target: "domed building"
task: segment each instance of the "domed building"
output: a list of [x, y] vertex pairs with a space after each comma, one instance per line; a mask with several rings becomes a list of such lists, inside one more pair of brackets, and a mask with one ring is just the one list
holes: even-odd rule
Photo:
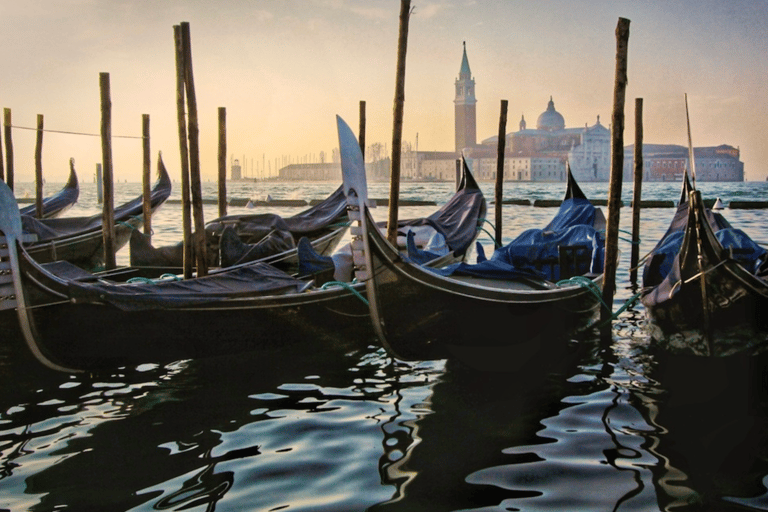
[[550, 99], [546, 111], [539, 115], [537, 122], [537, 130], [550, 132], [554, 131], [563, 130], [565, 127], [565, 122], [563, 116], [555, 110], [553, 98], [550, 95]]

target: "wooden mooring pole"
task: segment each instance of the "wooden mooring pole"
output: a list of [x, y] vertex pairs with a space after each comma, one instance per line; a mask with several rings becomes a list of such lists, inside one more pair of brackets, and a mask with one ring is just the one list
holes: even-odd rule
[[227, 215], [227, 199], [226, 176], [226, 156], [227, 152], [226, 135], [226, 107], [218, 107], [218, 132], [219, 136], [218, 141], [218, 216], [222, 217]]
[[406, 54], [407, 50], [407, 41], [410, 12], [410, 0], [401, 0], [397, 61], [396, 84], [394, 106], [394, 113], [391, 167], [391, 176], [389, 202], [389, 210], [387, 230], [387, 238], [393, 246], [397, 247], [397, 230], [401, 165], [402, 126], [403, 122]]
[[366, 101], [359, 101], [359, 131], [358, 140], [362, 156], [363, 156], [363, 162], [365, 162], [365, 147], [366, 114]]
[[623, 148], [624, 110], [627, 79], [627, 56], [630, 20], [620, 17], [616, 29], [616, 64], [614, 88], [614, 96], [611, 129], [611, 172], [609, 184], [608, 207], [608, 220], [606, 230], [606, 241], [604, 267], [604, 277], [602, 295], [605, 306], [601, 311], [602, 330], [601, 337], [604, 342], [609, 342], [612, 337], [612, 318], [613, 298], [616, 287], [616, 272], [618, 261], [618, 241], [621, 201], [624, 150]]
[[143, 159], [142, 180], [143, 196], [143, 233], [151, 236], [152, 231], [151, 222], [151, 172], [150, 139], [150, 116], [147, 114], [142, 114], [142, 137]]
[[502, 243], [502, 219], [503, 197], [504, 163], [506, 136], [506, 128], [508, 104], [508, 100], [501, 100], [497, 152], [497, 168], [495, 186], [495, 248], [501, 247]]
[[111, 109], [110, 86], [110, 73], [100, 73], [101, 119], [101, 132], [104, 199], [102, 213], [102, 229], [104, 248], [104, 262], [107, 270], [116, 268], [115, 243], [114, 212], [113, 168], [112, 159], [111, 136]]
[[183, 236], [183, 277], [188, 279], [192, 277], [193, 260], [193, 245], [191, 233], [189, 158], [187, 135], [185, 99], [184, 58], [181, 27], [177, 24], [174, 28], [174, 35], [176, 55], [177, 117], [180, 151], [181, 183], [182, 222]]
[[36, 193], [35, 197], [36, 211], [36, 218], [41, 219], [43, 216], [43, 186], [42, 163], [42, 150], [44, 126], [44, 120], [43, 115], [39, 114], [37, 116], [37, 127], [35, 153], [35, 175]]
[[632, 243], [630, 259], [630, 281], [633, 285], [637, 285], [637, 267], [639, 263], [640, 221], [640, 210], [643, 172], [643, 121], [642, 116], [643, 102], [643, 98], [635, 98], [635, 131], [633, 189], [632, 214]]
[[190, 172], [190, 189], [192, 201], [192, 210], [195, 229], [193, 235], [198, 277], [207, 275], [207, 255], [201, 185], [199, 146], [199, 137], [198, 116], [193, 73], [190, 28], [188, 22], [182, 22], [181, 26], [183, 47], [185, 88], [187, 102]]
[[11, 190], [14, 190], [14, 160], [12, 136], [12, 113], [10, 108], [4, 108], [4, 137], [5, 147], [6, 175], [5, 182]]

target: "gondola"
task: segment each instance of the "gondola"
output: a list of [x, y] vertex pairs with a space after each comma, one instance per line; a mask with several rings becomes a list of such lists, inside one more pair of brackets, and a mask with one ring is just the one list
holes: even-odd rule
[[[6, 239], [1, 262], [5, 270], [0, 278], [0, 308], [7, 314], [15, 312], [19, 332], [35, 357], [43, 364], [56, 370], [73, 371], [146, 363], [156, 363], [234, 353], [314, 338], [321, 342], [333, 343], [344, 337], [368, 344], [372, 336], [365, 296], [365, 284], [330, 282], [320, 287], [312, 274], [301, 277], [291, 275], [263, 262], [251, 262], [213, 271], [208, 276], [183, 280], [172, 277], [134, 280], [131, 267], [95, 275], [67, 262], [38, 263], [26, 250], [16, 203], [6, 186], [0, 183], [0, 228]], [[432, 224], [442, 220], [446, 226], [435, 225], [449, 235], [445, 239], [475, 239], [486, 203], [479, 189], [472, 189], [468, 180], [464, 184], [447, 204], [432, 216]], [[459, 248], [438, 258], [452, 260], [464, 258]], [[470, 236], [461, 236], [462, 229], [468, 231]], [[340, 140], [343, 121], [339, 120]], [[345, 183], [345, 197], [350, 189]]]
[[[28, 254], [41, 263], [64, 260], [85, 268], [93, 269], [104, 263], [102, 226], [103, 218], [102, 213], [88, 217], [78, 217], [43, 219], [36, 219], [30, 216], [22, 216], [22, 229], [25, 234], [34, 235], [25, 246]], [[143, 195], [138, 197], [119, 206], [114, 209], [115, 235], [115, 250], [119, 249], [127, 243], [133, 231], [141, 228], [143, 224]], [[151, 191], [150, 203], [152, 212], [156, 211], [167, 199], [171, 193], [172, 183], [161, 159], [158, 159], [157, 180]]]
[[[221, 217], [207, 222], [205, 228], [208, 266], [228, 267], [239, 264], [264, 259], [268, 262], [280, 262], [281, 268], [288, 271], [294, 270], [298, 264], [295, 258], [286, 257], [288, 252], [294, 251], [301, 237], [310, 240], [314, 250], [320, 254], [329, 255], [335, 250], [347, 231], [346, 199], [341, 186], [321, 202], [293, 216], [285, 217], [270, 213], [258, 214], [237, 214]], [[183, 267], [183, 242], [161, 247], [153, 247], [148, 236], [136, 231], [131, 237], [129, 243], [130, 264], [134, 266], [161, 267], [168, 270]]]
[[685, 174], [682, 197], [676, 214], [667, 232], [651, 253], [644, 267], [642, 304], [645, 310], [647, 328], [655, 347], [666, 353], [685, 356], [722, 357], [739, 355], [751, 357], [767, 351], [768, 319], [764, 313], [768, 307], [768, 252], [756, 243], [744, 232], [731, 226], [723, 217], [705, 206], [699, 191], [692, 189]]
[[364, 193], [358, 193], [358, 226], [351, 227], [360, 239], [353, 241], [358, 280], [365, 280], [372, 324], [381, 343], [394, 357], [404, 360], [448, 359], [478, 370], [513, 370], [521, 368], [537, 353], [556, 350], [567, 344], [567, 337], [591, 325], [598, 316], [601, 302], [597, 293], [602, 283], [603, 238], [599, 231], [606, 225], [602, 212], [590, 204], [568, 170], [568, 184], [565, 198], [556, 217], [542, 230], [528, 230], [508, 245], [495, 251], [494, 256], [477, 264], [458, 263], [437, 269], [420, 266], [400, 254], [374, 225]]
[[[62, 189], [56, 193], [42, 200], [42, 214], [41, 218], [45, 219], [58, 217], [66, 211], [77, 202], [79, 195], [79, 182], [74, 167], [74, 160], [70, 158], [70, 172], [68, 180]], [[36, 203], [20, 208], [20, 214], [37, 217]]]

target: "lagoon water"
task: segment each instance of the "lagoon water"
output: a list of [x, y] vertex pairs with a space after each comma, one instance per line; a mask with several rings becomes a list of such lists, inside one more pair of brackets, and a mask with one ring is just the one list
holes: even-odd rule
[[[440, 361], [409, 363], [394, 360], [371, 338], [331, 345], [307, 338], [302, 345], [206, 360], [185, 360], [162, 366], [154, 362], [85, 375], [59, 374], [40, 367], [17, 339], [0, 342], [0, 511], [141, 511], [145, 510], [254, 511], [631, 511], [768, 510], [768, 407], [764, 361], [690, 365], [656, 355], [643, 329], [642, 305], [632, 304], [616, 318], [609, 347], [589, 337], [570, 342], [566, 359], [535, 361], [522, 373], [477, 373]], [[229, 197], [323, 199], [338, 183], [228, 183]], [[503, 208], [504, 242], [529, 227], [544, 225], [556, 209], [508, 205]], [[699, 183], [705, 198], [732, 200], [766, 200], [768, 182], [719, 184]], [[760, 242], [768, 242], [768, 210], [724, 210], [725, 218]], [[648, 252], [666, 229], [674, 208], [643, 209], [640, 254]], [[180, 206], [168, 203], [153, 218], [154, 242], [159, 245], [180, 241]], [[560, 199], [563, 184], [505, 184], [505, 198]], [[444, 202], [451, 194], [451, 183], [407, 183], [400, 197]], [[623, 241], [614, 310], [635, 294], [628, 275], [630, 244]], [[678, 199], [681, 184], [643, 184], [643, 199]], [[83, 183], [80, 201], [67, 215], [97, 214], [94, 184]], [[115, 204], [140, 194], [140, 185], [116, 183]], [[607, 198], [607, 183], [581, 185], [590, 199]], [[436, 207], [406, 207], [401, 216], [426, 216]], [[388, 184], [373, 183], [370, 197], [388, 198]], [[631, 231], [631, 209], [621, 211], [621, 229]], [[215, 183], [204, 183], [205, 196], [216, 196]], [[623, 183], [625, 205], [632, 197], [631, 183]], [[487, 199], [493, 199], [493, 183], [482, 183]], [[216, 216], [216, 205], [206, 205], [206, 220]], [[479, 239], [489, 249], [493, 243], [486, 232]], [[296, 208], [268, 210], [291, 216]], [[128, 263], [125, 249], [118, 254], [118, 263]], [[229, 208], [229, 213], [266, 211]], [[386, 209], [379, 207], [376, 215], [386, 219]]]

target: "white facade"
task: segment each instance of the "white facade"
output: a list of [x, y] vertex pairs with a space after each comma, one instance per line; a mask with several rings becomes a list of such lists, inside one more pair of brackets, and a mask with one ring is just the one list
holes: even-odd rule
[[568, 160], [574, 177], [578, 182], [601, 181], [608, 181], [610, 176], [611, 149], [611, 135], [609, 130], [600, 124], [599, 115], [596, 124], [591, 127], [585, 127], [581, 136], [581, 143], [573, 147], [568, 153]]

